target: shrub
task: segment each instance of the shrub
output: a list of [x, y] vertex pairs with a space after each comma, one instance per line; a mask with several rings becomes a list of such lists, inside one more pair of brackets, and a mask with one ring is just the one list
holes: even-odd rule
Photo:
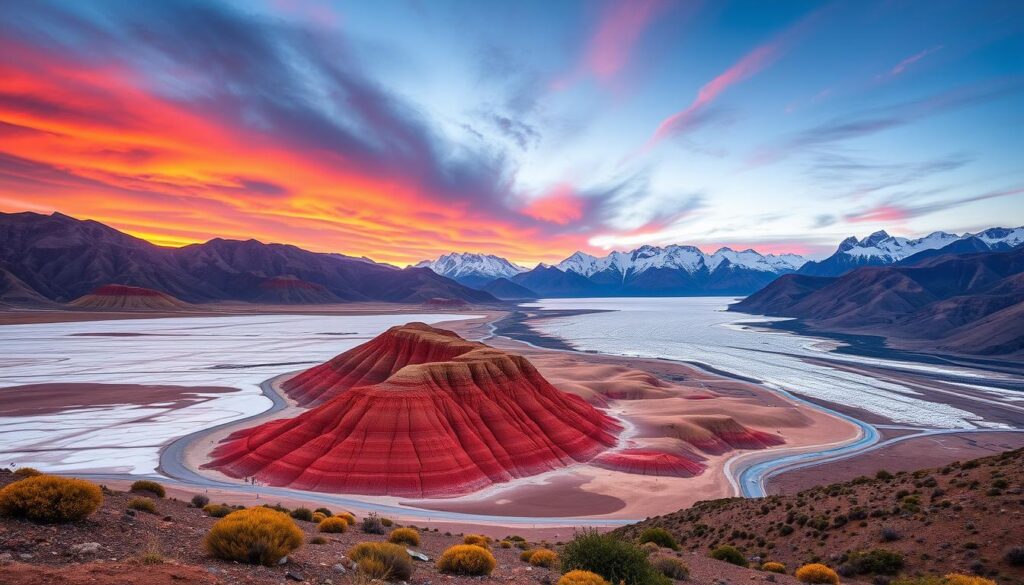
[[484, 548], [488, 548], [490, 541], [489, 537], [474, 534], [470, 534], [465, 536], [463, 540], [463, 544], [479, 546]]
[[722, 561], [739, 566], [744, 567], [748, 567], [748, 562], [745, 556], [735, 547], [731, 545], [720, 545], [711, 551], [710, 557]]
[[371, 534], [384, 534], [386, 531], [384, 526], [379, 516], [374, 513], [365, 516], [362, 522], [361, 528], [364, 533]]
[[27, 478], [32, 477], [43, 475], [43, 473], [36, 469], [31, 467], [22, 467], [14, 471], [15, 481]]
[[319, 512], [314, 512], [312, 516], [312, 522], [318, 524], [328, 517]]
[[1004, 558], [1009, 565], [1013, 566], [1024, 566], [1024, 547], [1018, 546], [1010, 549], [1005, 553]]
[[450, 547], [443, 552], [436, 562], [437, 569], [444, 573], [475, 576], [488, 575], [493, 571], [496, 565], [496, 560], [490, 551], [478, 545], [464, 544]]
[[883, 542], [891, 542], [895, 541], [900, 540], [902, 536], [900, 534], [897, 530], [891, 527], [883, 527], [881, 534], [881, 538]]
[[677, 557], [666, 554], [661, 555], [655, 555], [650, 561], [655, 570], [666, 577], [676, 580], [683, 580], [688, 578], [690, 570], [687, 564]]
[[204, 512], [211, 517], [216, 518], [221, 518], [225, 517], [233, 511], [234, 511], [231, 507], [224, 504], [208, 504], [203, 507]]
[[313, 512], [309, 509], [304, 507], [300, 507], [295, 509], [290, 512], [290, 516], [295, 519], [303, 521], [311, 522], [313, 519]]
[[944, 585], [996, 585], [995, 581], [978, 576], [974, 576], [961, 574], [947, 574], [944, 578]]
[[650, 542], [656, 544], [660, 547], [675, 550], [679, 549], [675, 538], [668, 531], [663, 528], [657, 527], [653, 527], [644, 530], [641, 534], [639, 540], [641, 544]]
[[868, 551], [859, 551], [849, 554], [845, 564], [851, 569], [853, 574], [869, 574], [874, 573], [878, 574], [895, 575], [904, 565], [903, 557], [900, 553], [885, 549], [878, 548]]
[[395, 528], [390, 534], [388, 538], [389, 542], [397, 544], [406, 544], [415, 547], [420, 545], [420, 537], [418, 531], [412, 528]]
[[197, 494], [192, 497], [191, 501], [191, 505], [195, 508], [202, 509], [206, 507], [209, 503], [209, 498], [204, 495]]
[[880, 480], [887, 481], [893, 479], [894, 475], [886, 470], [883, 469], [878, 471], [875, 476], [875, 478]]
[[839, 583], [839, 576], [834, 570], [820, 563], [812, 563], [800, 567], [795, 573], [796, 578], [803, 583], [818, 584], [826, 584], [835, 585]]
[[332, 511], [326, 508], [320, 507], [320, 508], [315, 508], [314, 513], [318, 513], [322, 514], [324, 517], [329, 517], [333, 515]]
[[374, 579], [407, 581], [413, 572], [412, 559], [403, 547], [392, 543], [378, 542], [359, 542], [348, 551], [348, 557], [358, 564], [359, 572]]
[[140, 493], [140, 492], [149, 493], [159, 498], [165, 497], [166, 493], [165, 488], [160, 484], [154, 481], [148, 480], [139, 480], [132, 483], [130, 490], [131, 492]]
[[381, 517], [380, 520], [381, 524], [385, 527], [390, 527], [394, 525], [394, 522], [389, 518], [385, 517]]
[[216, 522], [207, 535], [204, 543], [208, 553], [218, 558], [268, 566], [275, 566], [280, 559], [300, 547], [304, 539], [303, 533], [288, 515], [268, 508], [256, 507], [232, 512]]
[[652, 542], [645, 542], [639, 546], [643, 551], [649, 555], [653, 554], [661, 550], [660, 546]]
[[347, 529], [349, 525], [344, 519], [338, 516], [333, 516], [323, 519], [318, 525], [318, 531], [324, 533], [344, 533]]
[[135, 510], [156, 514], [156, 507], [154, 502], [148, 498], [133, 498], [128, 503], [128, 507]]
[[784, 574], [786, 573], [786, 568], [784, 564], [780, 562], [769, 561], [761, 564], [761, 570], [764, 571], [773, 573]]
[[328, 539], [322, 536], [314, 536], [309, 539], [310, 544], [318, 545], [322, 545], [328, 543]]
[[348, 512], [341, 512], [332, 516], [341, 518], [346, 521], [349, 526], [355, 525], [356, 521], [355, 516]]
[[599, 575], [589, 571], [581, 570], [573, 570], [563, 574], [556, 585], [610, 585]]
[[67, 522], [81, 520], [96, 511], [102, 503], [103, 497], [100, 487], [85, 480], [44, 475], [40, 475], [26, 478], [10, 484], [0, 490], [0, 515], [25, 518], [37, 522]]
[[646, 554], [638, 545], [620, 539], [611, 534], [602, 534], [594, 530], [585, 530], [576, 534], [572, 541], [566, 544], [561, 555], [562, 570], [567, 572], [579, 569], [595, 573], [611, 583], [619, 583], [623, 581], [630, 585], [661, 585], [665, 579], [653, 569]]
[[554, 551], [546, 549], [538, 549], [530, 556], [528, 561], [530, 565], [547, 568], [551, 568], [558, 562], [558, 556]]
[[512, 543], [507, 540], [503, 540], [499, 542], [499, 544], [500, 548], [504, 549], [508, 549], [512, 548]]

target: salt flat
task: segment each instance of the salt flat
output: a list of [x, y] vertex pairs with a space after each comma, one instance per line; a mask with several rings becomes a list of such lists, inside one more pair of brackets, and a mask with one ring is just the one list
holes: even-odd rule
[[[758, 379], [771, 387], [868, 412], [891, 421], [928, 428], [1011, 428], [1024, 426], [1024, 413], [1019, 406], [1020, 393], [987, 386], [985, 380], [1014, 378], [1008, 375], [960, 368], [828, 353], [835, 341], [742, 325], [778, 319], [724, 311], [732, 299], [718, 297], [684, 298], [551, 299], [528, 305], [544, 309], [608, 311], [538, 320], [530, 325], [544, 334], [561, 338], [577, 349], [617, 355], [699, 362], [732, 374]], [[971, 379], [971, 388], [986, 396], [984, 401], [965, 392], [955, 400], [941, 399], [939, 391], [924, 387], [919, 378], [932, 376], [938, 380], [948, 376]], [[918, 380], [912, 383], [897, 375], [873, 376], [851, 371], [860, 365], [885, 366], [916, 372]], [[991, 416], [988, 411], [994, 398], [1006, 405], [999, 417]]]
[[[258, 386], [265, 379], [320, 363], [373, 337], [390, 327], [413, 321], [432, 323], [473, 317], [469, 315], [423, 314], [324, 316], [285, 315], [170, 318], [15, 325], [0, 327], [0, 389], [33, 384], [56, 383], [158, 385], [192, 387], [188, 400], [178, 403], [141, 400], [132, 403], [91, 405], [88, 396], [57, 411], [24, 416], [0, 416], [0, 465], [34, 466], [51, 471], [102, 471], [143, 474], [155, 472], [160, 447], [173, 439], [201, 429], [259, 414], [272, 406]], [[235, 389], [204, 392], [205, 388]]]

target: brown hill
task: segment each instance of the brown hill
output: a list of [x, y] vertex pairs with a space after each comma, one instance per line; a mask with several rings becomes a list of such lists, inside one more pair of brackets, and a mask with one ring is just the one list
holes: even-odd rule
[[285, 276], [281, 277], [268, 278], [258, 285], [259, 291], [258, 295], [251, 300], [254, 302], [276, 304], [320, 304], [341, 302], [340, 298], [335, 295], [322, 285], [305, 281], [292, 277]]
[[[291, 419], [277, 420], [233, 434], [213, 451], [213, 460], [206, 466], [236, 477], [255, 477], [267, 484], [316, 491], [418, 497], [446, 497], [475, 491], [487, 486], [589, 460], [615, 443], [619, 424], [581, 399], [554, 388], [524, 357], [464, 340], [450, 332], [417, 323], [398, 327], [320, 367], [301, 374], [303, 384], [316, 383], [319, 375], [333, 382], [321, 390], [320, 405]], [[357, 361], [361, 369], [345, 368], [343, 376], [332, 366], [348, 366]]]
[[[847, 576], [868, 580], [872, 574], [919, 574], [974, 573], [996, 578], [999, 584], [1024, 583], [1024, 507], [1024, 449], [964, 463], [954, 463], [943, 468], [869, 478], [813, 488], [796, 494], [753, 499], [734, 498], [702, 502], [682, 511], [652, 518], [616, 531], [621, 536], [633, 538], [649, 527], [661, 527], [672, 533], [688, 550], [701, 552], [726, 544], [733, 545], [748, 557], [784, 562], [791, 570], [806, 562], [824, 562]], [[858, 554], [879, 549], [896, 554]]]
[[0, 268], [0, 308], [13, 307], [48, 307], [56, 305], [38, 293], [10, 272]]
[[155, 290], [146, 288], [112, 284], [100, 287], [92, 292], [77, 299], [68, 304], [71, 307], [83, 310], [115, 311], [177, 311], [190, 309], [191, 305], [183, 302], [168, 294]]

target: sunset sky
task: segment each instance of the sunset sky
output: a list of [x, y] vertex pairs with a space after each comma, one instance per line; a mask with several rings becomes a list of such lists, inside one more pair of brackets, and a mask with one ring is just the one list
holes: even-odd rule
[[650, 244], [694, 244], [711, 251], [721, 246], [821, 255], [849, 235], [863, 236], [878, 229], [909, 235], [1024, 225], [1024, 3], [1017, 1], [748, 2], [637, 0], [627, 2], [386, 0], [373, 2], [291, 0], [188, 2], [0, 0], [0, 211], [54, 211], [97, 220], [159, 244], [178, 245], [221, 237], [280, 242], [404, 265], [451, 251], [489, 252], [526, 264], [558, 261], [578, 249], [595, 253]]

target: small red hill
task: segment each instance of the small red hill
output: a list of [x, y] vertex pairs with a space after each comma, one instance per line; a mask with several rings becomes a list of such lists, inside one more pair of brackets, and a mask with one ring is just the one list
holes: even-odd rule
[[684, 477], [692, 477], [700, 474], [706, 466], [697, 461], [674, 454], [657, 451], [640, 449], [628, 449], [620, 451], [602, 453], [593, 460], [593, 464], [599, 467], [638, 475]]
[[276, 304], [321, 304], [342, 302], [339, 298], [322, 285], [291, 277], [276, 277], [267, 279], [259, 284], [259, 293], [252, 301]]
[[98, 288], [92, 292], [69, 303], [71, 307], [88, 310], [121, 311], [177, 311], [187, 309], [190, 305], [170, 295], [163, 292], [147, 288], [113, 284], [109, 284]]
[[347, 368], [344, 374], [322, 366], [303, 373], [307, 384], [315, 379], [309, 372], [332, 376], [336, 383], [323, 386], [332, 398], [295, 418], [275, 421], [231, 435], [214, 451], [209, 466], [233, 477], [255, 476], [267, 484], [317, 491], [410, 497], [438, 497], [453, 496], [590, 459], [616, 443], [617, 423], [581, 399], [555, 389], [524, 357], [463, 340], [453, 333], [417, 323], [395, 328], [326, 364], [347, 365], [359, 360], [361, 368]]

